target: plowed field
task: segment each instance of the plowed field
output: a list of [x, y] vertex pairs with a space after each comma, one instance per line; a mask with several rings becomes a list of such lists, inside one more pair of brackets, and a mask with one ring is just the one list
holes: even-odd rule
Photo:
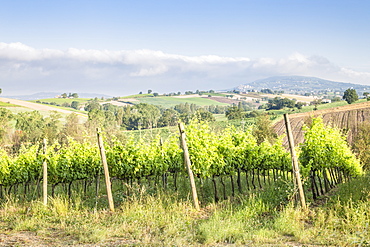
[[[347, 139], [349, 143], [352, 143], [353, 138], [356, 134], [359, 126], [362, 122], [366, 121], [370, 121], [370, 102], [365, 102], [363, 103], [353, 104], [329, 109], [313, 111], [312, 112], [302, 113], [293, 114], [289, 115], [291, 126], [296, 144], [304, 142], [302, 127], [304, 122], [309, 120], [311, 116], [317, 117], [320, 116], [322, 117], [325, 123], [335, 126], [345, 131], [348, 131], [348, 135]], [[286, 134], [285, 125], [284, 120], [281, 120], [275, 124], [274, 128], [279, 135]]]

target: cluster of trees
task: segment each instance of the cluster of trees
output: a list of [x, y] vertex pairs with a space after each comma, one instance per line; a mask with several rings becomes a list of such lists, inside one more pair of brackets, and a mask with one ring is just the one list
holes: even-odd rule
[[[196, 90], [195, 92], [191, 91], [185, 91], [185, 95], [188, 95], [197, 94], [201, 95], [209, 93], [215, 93], [215, 91], [214, 90], [204, 91]], [[177, 93], [172, 92], [170, 93], [166, 93], [162, 95], [165, 96], [177, 96], [181, 95], [181, 92], [177, 92]], [[147, 92], [147, 94], [153, 94], [154, 97], [159, 96], [159, 94], [155, 92], [152, 91], [154, 90], [149, 89]], [[142, 94], [142, 92], [139, 92], [139, 94]]]
[[74, 113], [67, 116], [64, 124], [61, 120], [61, 114], [55, 111], [50, 112], [49, 116], [42, 116], [39, 111], [23, 112], [14, 115], [10, 110], [4, 108], [0, 108], [0, 144], [13, 144], [14, 151], [16, 152], [23, 143], [35, 143], [40, 141], [44, 138], [53, 141], [63, 142], [67, 135], [81, 141], [88, 132], [87, 126], [81, 124], [78, 116]]
[[[356, 90], [352, 88], [348, 88], [344, 93], [343, 96], [343, 100], [345, 100], [348, 104], [352, 104], [353, 103], [359, 99], [359, 95], [358, 95]], [[367, 100], [368, 101], [370, 101], [370, 96], [369, 92], [364, 92], [363, 95]]]
[[285, 92], [283, 91], [275, 91], [277, 90], [273, 91], [270, 89], [261, 89], [261, 91], [260, 89], [261, 93], [272, 94], [282, 94]]
[[68, 93], [65, 93], [61, 94], [61, 97], [64, 98], [78, 98], [79, 97], [77, 93], [72, 93], [66, 94]]
[[196, 94], [201, 95], [209, 93], [215, 93], [215, 91], [213, 90], [206, 91], [196, 90], [195, 92], [191, 91], [186, 91], [185, 94], [186, 95]]
[[67, 107], [72, 108], [78, 110], [80, 107], [80, 103], [77, 101], [72, 101], [71, 103], [65, 102], [61, 104], [59, 104], [55, 102], [47, 102], [39, 101], [39, 100], [35, 102], [37, 103], [46, 104], [58, 106]]
[[298, 102], [294, 99], [291, 99], [293, 100], [286, 98], [276, 97], [272, 99], [269, 99], [267, 104], [265, 105], [265, 109], [268, 110], [279, 110], [285, 108], [292, 108], [296, 107], [296, 108], [300, 109], [306, 104], [302, 102]]
[[230, 107], [229, 106], [225, 112], [225, 116], [229, 119], [227, 120], [234, 120], [248, 118], [254, 118], [265, 114], [260, 111], [252, 110], [253, 108], [247, 103], [243, 102], [239, 102], [238, 106], [234, 105]]
[[39, 111], [25, 112], [14, 114], [9, 110], [5, 108], [0, 108], [0, 143], [10, 143], [14, 144], [15, 149], [19, 148], [21, 143], [34, 143], [39, 141], [46, 136], [47, 140], [64, 142], [67, 135], [77, 140], [81, 140], [87, 136], [94, 136], [97, 127], [101, 127], [113, 135], [120, 135], [120, 130], [124, 129], [129, 130], [133, 130], [148, 129], [175, 125], [180, 121], [188, 123], [193, 119], [209, 122], [216, 121], [212, 113], [224, 113], [227, 107], [221, 106], [212, 106], [200, 107], [194, 104], [187, 103], [178, 105], [173, 108], [167, 109], [158, 106], [142, 103], [132, 106], [121, 107], [110, 104], [101, 105], [97, 99], [88, 102], [85, 108], [88, 112], [88, 120], [82, 124], [80, 119], [77, 114], [72, 114], [66, 117], [66, 121], [62, 122], [62, 118], [61, 114], [55, 111], [50, 112], [49, 116], [42, 116]]
[[355, 89], [351, 88], [347, 89], [344, 93], [343, 98], [348, 104], [351, 104], [358, 100], [358, 95]]
[[189, 123], [190, 120], [195, 118], [202, 121], [216, 121], [212, 113], [221, 114], [226, 111], [226, 107], [220, 106], [211, 106], [201, 107], [194, 104], [179, 104], [172, 108], [162, 108], [162, 107], [144, 103], [137, 104], [133, 106], [127, 106], [123, 107], [110, 104], [101, 105], [98, 101], [94, 100], [87, 103], [84, 110], [88, 111], [89, 120], [92, 125], [101, 126], [108, 128], [113, 128], [114, 126], [129, 130], [148, 129], [160, 127], [172, 126], [176, 125], [179, 120], [185, 123]]

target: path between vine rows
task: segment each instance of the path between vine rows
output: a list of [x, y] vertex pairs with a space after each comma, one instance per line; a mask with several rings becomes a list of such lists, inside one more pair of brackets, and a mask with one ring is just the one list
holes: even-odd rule
[[[75, 240], [71, 239], [60, 239], [57, 235], [48, 237], [40, 236], [33, 232], [22, 231], [20, 232], [10, 233], [8, 234], [0, 233], [0, 246], [25, 246], [29, 247], [44, 246], [54, 247], [59, 246], [66, 246], [89, 247], [102, 247], [125, 246], [139, 246], [143, 245], [147, 246], [147, 244], [142, 243], [138, 240], [130, 240], [122, 238], [114, 238], [103, 241], [98, 243], [86, 244], [78, 244]], [[247, 246], [276, 247], [277, 246], [300, 247], [314, 247], [319, 245], [306, 244], [302, 244], [297, 242], [286, 240], [288, 241], [278, 244], [266, 244], [244, 245]], [[233, 244], [219, 243], [221, 244], [210, 245], [206, 246], [238, 246]], [[201, 244], [195, 242], [193, 246], [201, 246]]]

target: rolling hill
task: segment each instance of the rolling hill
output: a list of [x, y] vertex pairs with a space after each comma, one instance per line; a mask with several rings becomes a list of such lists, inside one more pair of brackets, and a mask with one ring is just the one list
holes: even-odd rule
[[357, 92], [360, 96], [364, 92], [370, 92], [370, 86], [366, 85], [361, 85], [357, 84], [332, 81], [314, 77], [296, 76], [276, 76], [258, 80], [238, 86], [234, 89], [244, 92], [250, 90], [255, 90], [259, 91], [262, 89], [270, 89], [273, 91], [283, 91], [286, 93], [295, 94], [299, 94], [310, 93], [317, 94], [321, 92], [338, 92], [343, 93], [346, 89], [351, 88], [355, 88]]
[[59, 108], [58, 107], [54, 107], [47, 105], [30, 102], [21, 100], [5, 98], [3, 98], [1, 96], [0, 101], [18, 106], [24, 107], [32, 110], [43, 111], [47, 112], [50, 111], [56, 111], [64, 114], [68, 114], [75, 113], [80, 117], [84, 119], [88, 118], [87, 117], [87, 115], [82, 113], [77, 112]]
[[230, 102], [223, 101], [220, 99], [226, 99], [226, 97], [218, 96], [214, 96], [210, 97], [206, 96], [208, 95], [202, 96], [195, 94], [194, 95], [174, 96], [159, 96], [155, 97], [151, 96], [143, 97], [127, 98], [119, 101], [135, 104], [140, 103], [144, 103], [156, 105], [160, 105], [165, 108], [173, 107], [176, 105], [187, 103], [190, 104], [195, 104], [201, 106], [217, 105], [224, 106], [228, 106], [233, 103], [237, 104], [238, 100], [233, 100]]

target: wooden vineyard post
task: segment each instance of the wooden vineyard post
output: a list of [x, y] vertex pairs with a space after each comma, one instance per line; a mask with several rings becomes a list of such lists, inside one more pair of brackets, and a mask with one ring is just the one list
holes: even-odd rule
[[[46, 205], [47, 205], [47, 195], [48, 177], [48, 173], [46, 157], [44, 157], [43, 164], [43, 204]], [[44, 137], [43, 142], [43, 154], [46, 155], [47, 145], [47, 141]]]
[[304, 192], [300, 175], [300, 173], [298, 161], [295, 151], [294, 141], [288, 116], [287, 114], [284, 114], [284, 117], [286, 128], [288, 140], [290, 150], [292, 159], [293, 173], [294, 179], [298, 189], [300, 202], [303, 209], [306, 209], [305, 195]]
[[107, 163], [105, 151], [101, 134], [100, 128], [97, 128], [97, 130], [98, 144], [102, 161], [102, 162], [104, 169], [105, 178], [107, 193], [110, 211], [114, 212], [114, 204], [111, 189], [111, 185], [109, 173], [108, 165]]
[[189, 177], [192, 194], [194, 206], [195, 206], [196, 210], [200, 210], [200, 209], [195, 182], [193, 173], [191, 169], [191, 163], [190, 159], [187, 145], [186, 140], [185, 129], [183, 123], [179, 123], [178, 125], [180, 133], [181, 144], [183, 151], [184, 156], [184, 160], [187, 170]]

